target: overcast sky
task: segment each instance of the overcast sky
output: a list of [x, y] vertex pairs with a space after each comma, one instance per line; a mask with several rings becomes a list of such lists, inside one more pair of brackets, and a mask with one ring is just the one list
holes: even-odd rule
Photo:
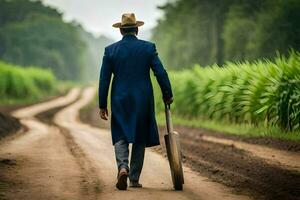
[[137, 20], [141, 20], [145, 22], [145, 25], [140, 29], [148, 30], [154, 27], [156, 23], [156, 20], [163, 14], [156, 7], [165, 3], [168, 0], [41, 0], [46, 4], [56, 8], [60, 11], [64, 13], [64, 18], [69, 21], [74, 19], [83, 25], [86, 30], [95, 34], [96, 35], [104, 34], [114, 39], [119, 39], [120, 35], [118, 29], [112, 28], [112, 24], [120, 21], [122, 13], [131, 12], [135, 12]]

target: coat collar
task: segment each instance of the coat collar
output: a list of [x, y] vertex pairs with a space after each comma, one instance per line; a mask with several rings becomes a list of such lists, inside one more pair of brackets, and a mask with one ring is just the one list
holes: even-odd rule
[[128, 35], [124, 35], [122, 39], [123, 40], [135, 40], [138, 38], [136, 36], [131, 34], [126, 34]]

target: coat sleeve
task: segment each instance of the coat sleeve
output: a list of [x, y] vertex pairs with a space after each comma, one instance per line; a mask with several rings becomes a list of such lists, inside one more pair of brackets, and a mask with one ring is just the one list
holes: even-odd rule
[[151, 65], [150, 65], [153, 72], [158, 82], [161, 89], [163, 95], [163, 99], [168, 99], [172, 97], [173, 97], [172, 89], [168, 75], [161, 62], [158, 55], [155, 44], [152, 45], [152, 50]]
[[112, 64], [110, 58], [108, 54], [107, 48], [105, 48], [102, 64], [100, 72], [99, 89], [98, 91], [99, 95], [99, 107], [100, 109], [104, 109], [107, 108], [107, 100], [109, 88], [112, 72]]

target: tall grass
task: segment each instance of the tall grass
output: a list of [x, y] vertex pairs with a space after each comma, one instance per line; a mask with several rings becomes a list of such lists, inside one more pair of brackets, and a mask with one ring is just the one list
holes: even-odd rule
[[0, 90], [1, 102], [7, 102], [16, 100], [17, 101], [21, 101], [34, 100], [39, 98], [45, 95], [50, 94], [55, 90], [56, 80], [54, 76], [51, 71], [32, 67], [25, 68], [14, 65], [8, 64], [9, 63], [0, 62]]
[[[219, 120], [230, 123], [249, 124], [268, 127], [277, 126], [287, 131], [295, 131], [300, 130], [300, 54], [292, 51], [288, 58], [278, 55], [274, 62], [267, 60], [263, 60], [252, 63], [247, 62], [241, 63], [227, 63], [224, 67], [212, 66], [203, 68], [197, 65], [191, 70], [176, 71], [168, 72], [172, 83], [175, 101], [174, 100], [173, 110], [176, 114], [188, 118], [201, 118], [207, 120]], [[159, 93], [158, 87], [155, 83], [156, 105], [156, 109], [160, 111], [163, 107]]]

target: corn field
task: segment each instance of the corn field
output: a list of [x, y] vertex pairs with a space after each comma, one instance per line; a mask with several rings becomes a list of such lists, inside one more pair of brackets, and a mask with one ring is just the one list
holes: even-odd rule
[[52, 92], [55, 88], [55, 78], [51, 71], [36, 68], [32, 67], [28, 67], [24, 68], [2, 62], [0, 62], [0, 91], [1, 101], [20, 100], [36, 99], [44, 95]]
[[[190, 118], [221, 120], [233, 123], [249, 123], [254, 125], [263, 124], [266, 126], [278, 126], [285, 130], [290, 131], [299, 130], [300, 118], [300, 54], [292, 51], [289, 57], [277, 56], [274, 62], [267, 60], [262, 60], [252, 63], [248, 62], [240, 63], [228, 63], [223, 67], [213, 66], [203, 68], [197, 65], [192, 70], [188, 70], [169, 72], [169, 76], [173, 87], [174, 99], [173, 111], [178, 115]], [[156, 91], [156, 104], [157, 110], [162, 110], [163, 106], [161, 100], [161, 95]], [[158, 91], [158, 85], [153, 86]]]

